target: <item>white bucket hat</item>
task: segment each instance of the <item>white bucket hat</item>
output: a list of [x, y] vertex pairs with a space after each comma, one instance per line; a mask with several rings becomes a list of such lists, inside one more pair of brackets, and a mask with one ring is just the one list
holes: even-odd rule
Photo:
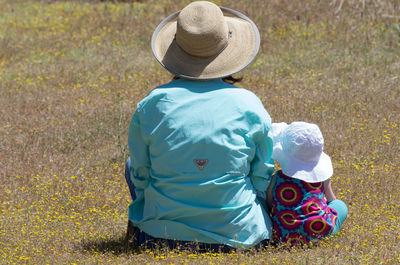
[[218, 6], [208, 1], [197, 1], [191, 3], [181, 10], [164, 19], [157, 27], [152, 36], [151, 45], [153, 53], [156, 58], [162, 66], [175, 75], [188, 79], [212, 79], [225, 77], [240, 71], [250, 63], [254, 58], [259, 50], [260, 40], [259, 32], [256, 26], [248, 17], [237, 11]]
[[285, 123], [274, 123], [272, 126], [273, 148], [272, 158], [277, 161], [280, 165], [284, 174], [290, 177], [302, 180], [309, 183], [321, 182], [331, 178], [333, 171], [331, 160], [329, 156], [323, 152], [324, 140], [321, 131], [317, 125], [304, 122], [294, 122], [289, 125]]

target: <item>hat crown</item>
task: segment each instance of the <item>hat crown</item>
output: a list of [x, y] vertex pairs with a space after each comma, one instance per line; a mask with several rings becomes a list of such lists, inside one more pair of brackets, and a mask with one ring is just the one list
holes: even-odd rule
[[320, 157], [323, 152], [324, 140], [321, 131], [317, 125], [303, 122], [294, 122], [289, 125], [283, 133], [282, 142], [282, 146], [285, 152], [289, 153], [293, 157], [298, 160], [309, 163], [318, 162]]
[[205, 57], [212, 56], [217, 54], [226, 47], [228, 41], [229, 31], [228, 25], [220, 8], [216, 5], [210, 2], [204, 1], [197, 1], [188, 5], [179, 13], [177, 23], [176, 40], [179, 47], [189, 54], [194, 56]]

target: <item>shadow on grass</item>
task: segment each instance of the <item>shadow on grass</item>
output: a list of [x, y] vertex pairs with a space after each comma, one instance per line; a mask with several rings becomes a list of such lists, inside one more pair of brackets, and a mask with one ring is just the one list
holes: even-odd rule
[[101, 253], [106, 254], [104, 253], [116, 255], [129, 254], [141, 253], [140, 249], [134, 246], [133, 244], [129, 243], [125, 236], [121, 236], [117, 238], [112, 238], [100, 240], [100, 239], [93, 241], [83, 241], [81, 244], [83, 251], [90, 254]]
[[[165, 252], [166, 249], [170, 250], [172, 249], [192, 252], [197, 253], [229, 253], [236, 252], [251, 253], [255, 254], [266, 249], [277, 252], [286, 251], [290, 251], [292, 247], [276, 244], [269, 242], [265, 246], [260, 246], [250, 249], [242, 249], [240, 248], [236, 249], [227, 246], [223, 247], [218, 245], [200, 244], [197, 242], [191, 242], [184, 244], [178, 241], [173, 245], [168, 245], [165, 240], [160, 240], [150, 247], [154, 251], [158, 251]], [[141, 254], [147, 247], [139, 247], [127, 240], [126, 235], [120, 235], [122, 236], [105, 239], [98, 239], [91, 241], [87, 241], [83, 240], [80, 245], [79, 249], [84, 252], [90, 254], [109, 254], [117, 256], [122, 255]], [[313, 247], [308, 244], [307, 246], [298, 247], [298, 248], [308, 249]], [[314, 243], [314, 247], [318, 246]]]

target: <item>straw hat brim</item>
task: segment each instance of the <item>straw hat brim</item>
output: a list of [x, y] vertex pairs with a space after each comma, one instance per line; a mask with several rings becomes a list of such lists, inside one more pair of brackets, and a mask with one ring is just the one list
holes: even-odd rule
[[171, 15], [162, 21], [155, 30], [153, 34], [151, 43], [152, 49], [154, 55], [161, 65], [173, 74], [188, 79], [212, 79], [225, 77], [231, 75], [240, 71], [248, 65], [255, 57], [258, 52], [260, 44], [260, 37], [259, 32], [256, 26], [248, 17], [237, 11], [226, 8], [220, 7], [226, 20], [229, 29], [232, 33], [227, 46], [219, 53], [213, 56], [207, 57], [203, 57], [191, 56], [180, 48], [176, 42], [175, 37], [177, 26], [177, 18], [180, 11]]
[[293, 157], [288, 153], [284, 151], [280, 143], [276, 143], [273, 149], [272, 158], [277, 161], [280, 165], [283, 173], [288, 176], [294, 178], [302, 180], [309, 183], [313, 183], [325, 181], [331, 177], [333, 173], [333, 169], [331, 160], [329, 156], [323, 152], [320, 157], [318, 161], [311, 163], [307, 163], [299, 160]]

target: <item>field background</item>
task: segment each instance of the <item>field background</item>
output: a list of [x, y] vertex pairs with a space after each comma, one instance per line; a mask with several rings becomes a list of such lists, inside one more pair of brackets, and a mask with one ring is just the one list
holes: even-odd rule
[[129, 122], [138, 102], [154, 87], [170, 80], [171, 76], [153, 58], [150, 47], [151, 32], [163, 18], [187, 5], [189, 1], [168, 0], [130, 1], [44, 1], [0, 0], [0, 264], [288, 264], [400, 264], [400, 163], [399, 159], [400, 93], [400, 1], [378, 0], [319, 1], [315, 0], [293, 1], [287, 0], [213, 1], [220, 5], [239, 10], [253, 19], [259, 28], [262, 40], [260, 51], [253, 63], [238, 75], [244, 78], [240, 85], [253, 91], [259, 96], [275, 122], [301, 120], [319, 124], [325, 138], [325, 150], [332, 158], [334, 166], [333, 187], [337, 197], [348, 203], [349, 215], [339, 235], [311, 248], [290, 250], [269, 248], [259, 251], [224, 254], [172, 252], [166, 250], [134, 252], [124, 241], [130, 197], [123, 176], [124, 162], [128, 155], [126, 147]]

